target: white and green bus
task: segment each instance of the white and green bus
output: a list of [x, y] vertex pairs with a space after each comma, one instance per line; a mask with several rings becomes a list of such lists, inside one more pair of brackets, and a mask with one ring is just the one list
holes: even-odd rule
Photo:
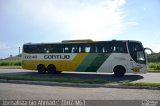
[[142, 43], [138, 41], [128, 40], [121, 40], [103, 41], [81, 40], [67, 40], [57, 43], [27, 43], [23, 45], [22, 64], [23, 69], [34, 70], [38, 70], [39, 73], [59, 73], [63, 71], [80, 72], [94, 72], [101, 73], [99, 72], [106, 73], [114, 73], [115, 76], [122, 76], [126, 73], [146, 73], [147, 71], [147, 57], [145, 53], [145, 47], [144, 49]]

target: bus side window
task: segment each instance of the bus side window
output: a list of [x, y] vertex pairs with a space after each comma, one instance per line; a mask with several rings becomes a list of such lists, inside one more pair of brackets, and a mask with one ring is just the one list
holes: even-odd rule
[[62, 45], [59, 45], [55, 44], [57, 45], [54, 44], [52, 45], [50, 45], [49, 49], [50, 53], [62, 53], [63, 51]]
[[44, 53], [50, 53], [50, 50], [49, 49], [45, 47], [44, 49]]
[[80, 45], [78, 50], [80, 51], [78, 52], [85, 53], [95, 53], [95, 49], [96, 50], [94, 46], [87, 43], [88, 44], [82, 44]]
[[79, 47], [72, 47], [72, 53], [78, 53], [79, 51]]
[[90, 52], [91, 47], [87, 47], [89, 46], [85, 47], [85, 52], [88, 53]]
[[90, 52], [93, 53], [97, 52], [96, 51], [96, 50], [95, 46], [91, 46]]
[[100, 53], [104, 52], [103, 51], [103, 47], [102, 46], [98, 46], [97, 48], [97, 52]]
[[109, 52], [109, 51], [107, 47], [104, 47], [104, 51], [105, 53]]
[[127, 53], [126, 43], [124, 42], [116, 42], [115, 44], [114, 42], [113, 51], [113, 52], [118, 53]]
[[101, 42], [100, 42], [96, 44], [96, 52], [99, 53], [104, 53], [105, 51], [105, 43]]
[[85, 53], [85, 47], [81, 47], [81, 52], [84, 53]]
[[64, 53], [71, 53], [71, 47], [64, 47]]

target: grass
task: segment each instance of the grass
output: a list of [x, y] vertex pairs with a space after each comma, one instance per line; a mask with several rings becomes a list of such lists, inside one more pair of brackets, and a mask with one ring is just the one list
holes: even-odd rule
[[16, 55], [18, 56], [12, 56], [4, 59], [0, 59], [0, 68], [6, 68], [4, 69], [8, 68], [6, 69], [12, 69], [13, 68], [14, 69], [19, 68], [17, 69], [21, 68], [21, 55]]
[[148, 83], [144, 82], [140, 82], [136, 83], [132, 82], [126, 82], [121, 85], [132, 86], [147, 86], [156, 87], [160, 87], [160, 83], [150, 83], [146, 82]]
[[0, 62], [0, 66], [21, 66], [21, 61], [20, 60], [14, 61], [2, 60]]
[[160, 72], [160, 70], [151, 70], [151, 69], [146, 72]]
[[148, 67], [149, 67], [148, 72], [160, 72], [160, 63], [159, 62], [157, 63], [152, 63], [154, 62], [150, 63], [149, 62]]
[[22, 69], [22, 67], [20, 66], [0, 66], [0, 69]]
[[77, 83], [81, 83], [96, 84], [101, 84], [110, 83], [108, 81], [102, 80], [85, 80], [77, 79], [63, 78], [53, 78], [55, 77], [51, 78], [43, 78], [28, 76], [0, 76], [0, 79], [13, 80], [20, 80], [35, 81], [41, 81], [56, 82], [64, 82]]
[[53, 82], [57, 82], [61, 83], [63, 82], [76, 83], [80, 83], [95, 84], [113, 84], [120, 85], [124, 86], [122, 85], [129, 86], [141, 86], [156, 87], [160, 87], [160, 83], [152, 83], [140, 82], [136, 83], [132, 82], [119, 82], [121, 83], [116, 82], [112, 82], [104, 80], [97, 80], [99, 79], [95, 80], [90, 80], [78, 79], [62, 78], [53, 78], [55, 77], [51, 78], [43, 78], [28, 76], [0, 76], [0, 79], [13, 80], [19, 80], [34, 81], [42, 81]]
[[159, 62], [157, 63], [149, 63], [148, 68], [149, 66], [149, 70], [157, 71], [160, 72], [160, 63]]
[[5, 59], [4, 61], [4, 59], [2, 60], [1, 58], [0, 63], [0, 69], [21, 69], [22, 68], [21, 65], [21, 61], [19, 60], [9, 60]]

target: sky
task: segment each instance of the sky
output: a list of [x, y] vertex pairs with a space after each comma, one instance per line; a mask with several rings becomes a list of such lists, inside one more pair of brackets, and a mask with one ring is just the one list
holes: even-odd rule
[[62, 40], [85, 39], [91, 39], [97, 41], [104, 41], [116, 39], [117, 40], [134, 40], [141, 41], [144, 47], [149, 47], [155, 52], [160, 52], [160, 11], [160, 0], [0, 0], [0, 58], [5, 58], [11, 55], [15, 55], [19, 54], [19, 47], [21, 48], [24, 43], [42, 43], [61, 42]]

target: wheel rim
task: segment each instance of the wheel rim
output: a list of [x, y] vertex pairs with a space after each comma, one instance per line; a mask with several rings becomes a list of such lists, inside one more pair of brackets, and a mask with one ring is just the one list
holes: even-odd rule
[[53, 65], [51, 64], [47, 66], [47, 69], [48, 73], [52, 73], [52, 74], [56, 73], [56, 67]]
[[43, 64], [39, 64], [37, 67], [38, 72], [41, 73], [45, 73], [46, 71], [46, 69], [44, 65]]
[[124, 76], [125, 72], [125, 68], [121, 66], [117, 66], [114, 68], [114, 72], [115, 76], [120, 76], [118, 77]]

